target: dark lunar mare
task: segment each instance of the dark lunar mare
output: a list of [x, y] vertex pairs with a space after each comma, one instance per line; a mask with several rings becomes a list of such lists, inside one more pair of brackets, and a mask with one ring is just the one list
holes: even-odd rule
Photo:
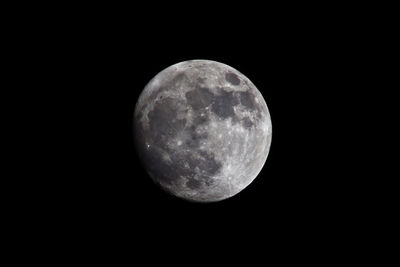
[[[234, 106], [240, 103], [249, 110], [256, 111], [257, 117], [260, 118], [260, 113], [261, 111], [254, 101], [254, 95], [250, 92], [228, 92], [221, 88], [217, 88], [218, 95], [213, 94], [209, 88], [202, 87], [198, 87], [195, 89], [187, 92], [185, 95], [187, 102], [193, 109], [196, 114], [203, 111], [205, 107], [210, 106], [212, 111], [219, 117], [223, 119], [231, 118], [233, 123], [238, 123], [239, 121], [234, 111]], [[209, 121], [208, 117], [195, 116], [193, 123], [195, 125], [199, 125]], [[246, 129], [250, 128], [255, 124], [246, 116], [241, 123]], [[226, 73], [226, 79], [233, 83], [237, 84], [235, 77], [239, 83], [240, 81], [236, 75], [232, 73]]]
[[238, 104], [238, 100], [235, 96], [233, 92], [228, 92], [222, 89], [219, 90], [220, 94], [215, 96], [214, 101], [212, 105], [212, 111], [219, 117], [223, 119], [228, 119], [226, 118], [231, 117], [233, 120], [237, 118], [235, 114], [234, 109], [233, 107]]
[[187, 101], [188, 104], [192, 107], [194, 111], [197, 111], [208, 106], [213, 102], [214, 94], [207, 88], [205, 88], [199, 87], [191, 91], [189, 91], [185, 94]]
[[[222, 164], [216, 161], [213, 154], [207, 153], [199, 149], [201, 140], [207, 139], [207, 134], [197, 134], [196, 129], [197, 123], [201, 124], [208, 121], [208, 117], [202, 117], [197, 114], [194, 118], [196, 123], [190, 127], [186, 127], [186, 120], [177, 120], [178, 108], [184, 104], [175, 99], [168, 97], [156, 101], [154, 108], [148, 113], [149, 123], [149, 130], [144, 129], [141, 120], [142, 112], [138, 112], [134, 122], [135, 140], [136, 147], [142, 162], [148, 170], [160, 185], [165, 184], [172, 186], [177, 186], [180, 182], [182, 176], [187, 179], [186, 186], [191, 189], [197, 189], [203, 186], [212, 186], [213, 180], [209, 178], [216, 174], [221, 169]], [[187, 132], [187, 139], [180, 149], [172, 149], [167, 145], [169, 140], [175, 138], [178, 133], [182, 133], [183, 131]], [[171, 161], [166, 161], [163, 157], [165, 152], [169, 157]], [[208, 99], [205, 92], [202, 96], [205, 104]], [[195, 173], [196, 166], [200, 171], [195, 179], [196, 171]], [[192, 151], [197, 151], [199, 156], [197, 158]]]
[[240, 84], [240, 80], [236, 74], [229, 72], [230, 73], [226, 73], [225, 77], [226, 81], [227, 81], [232, 84], [234, 85], [238, 85]]

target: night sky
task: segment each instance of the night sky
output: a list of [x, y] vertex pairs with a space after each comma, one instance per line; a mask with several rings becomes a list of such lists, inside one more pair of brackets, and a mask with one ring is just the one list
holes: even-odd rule
[[[355, 173], [346, 172], [344, 166], [350, 164], [343, 138], [349, 134], [348, 121], [341, 120], [346, 97], [354, 85], [346, 81], [351, 74], [353, 61], [347, 57], [355, 48], [351, 43], [351, 34], [338, 30], [338, 26], [322, 19], [323, 15], [310, 19], [285, 15], [271, 17], [272, 11], [240, 19], [221, 17], [214, 13], [201, 17], [195, 15], [158, 17], [152, 24], [134, 15], [114, 15], [109, 17], [98, 14], [73, 26], [66, 24], [61, 30], [67, 32], [54, 41], [54, 61], [66, 62], [65, 71], [57, 82], [62, 84], [61, 94], [67, 103], [70, 126], [62, 130], [67, 136], [59, 140], [68, 148], [62, 166], [55, 171], [52, 193], [59, 201], [54, 202], [53, 210], [59, 212], [67, 225], [74, 225], [95, 239], [110, 238], [115, 234], [125, 242], [135, 242], [140, 235], [162, 247], [168, 246], [170, 240], [177, 240], [183, 244], [190, 244], [193, 240], [218, 244], [236, 242], [242, 239], [275, 240], [277, 246], [295, 237], [298, 243], [312, 235], [318, 240], [320, 232], [333, 236], [340, 233], [345, 217], [354, 215], [355, 205], [351, 195], [355, 182], [348, 179]], [[149, 80], [166, 67], [179, 62], [194, 59], [208, 59], [224, 63], [240, 71], [252, 81], [266, 100], [272, 120], [272, 142], [267, 161], [258, 177], [243, 191], [230, 199], [210, 204], [190, 203], [167, 194], [153, 183], [140, 163], [133, 146], [133, 111], [139, 95]]]

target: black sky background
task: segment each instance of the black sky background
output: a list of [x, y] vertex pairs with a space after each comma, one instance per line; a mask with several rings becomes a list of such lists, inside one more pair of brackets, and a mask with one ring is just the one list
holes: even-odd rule
[[[46, 202], [54, 222], [67, 226], [63, 228], [64, 234], [92, 243], [114, 242], [126, 250], [137, 243], [148, 249], [168, 249], [172, 240], [182, 246], [202, 243], [218, 245], [240, 244], [241, 248], [256, 240], [278, 248], [290, 240], [291, 244], [300, 246], [308, 239], [316, 244], [340, 237], [345, 229], [352, 229], [356, 227], [352, 220], [360, 210], [359, 200], [354, 193], [358, 181], [354, 172], [347, 169], [352, 163], [352, 147], [348, 145], [355, 137], [349, 129], [354, 122], [350, 113], [345, 112], [353, 102], [348, 100], [354, 95], [354, 65], [359, 63], [359, 43], [353, 41], [359, 32], [353, 24], [342, 25], [337, 17], [323, 13], [306, 16], [293, 11], [289, 14], [264, 10], [239, 18], [218, 13], [169, 15], [162, 12], [139, 16], [137, 10], [134, 14], [86, 11], [82, 14], [68, 18], [44, 33], [48, 40], [42, 47], [49, 55], [49, 67], [57, 89], [57, 96], [52, 99], [52, 106], [63, 106], [62, 123], [54, 131], [62, 134], [55, 144], [55, 150], [62, 151], [62, 158], [55, 157], [53, 179], [45, 183], [44, 188], [54, 201]], [[273, 132], [271, 148], [266, 164], [254, 182], [236, 196], [220, 202], [207, 204], [190, 203], [169, 195], [156, 186], [144, 170], [134, 150], [132, 121], [135, 104], [146, 83], [163, 69], [178, 62], [193, 59], [206, 59], [218, 61], [234, 67], [248, 77], [262, 93], [270, 111]]]

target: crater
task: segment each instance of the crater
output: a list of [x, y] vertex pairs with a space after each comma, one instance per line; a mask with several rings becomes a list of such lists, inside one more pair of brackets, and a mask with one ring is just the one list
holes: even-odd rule
[[225, 74], [225, 80], [234, 85], [238, 85], [240, 84], [240, 80], [237, 75], [231, 72], [229, 72]]
[[242, 125], [246, 128], [248, 129], [252, 127], [254, 124], [250, 119], [249, 117], [244, 117], [242, 121]]

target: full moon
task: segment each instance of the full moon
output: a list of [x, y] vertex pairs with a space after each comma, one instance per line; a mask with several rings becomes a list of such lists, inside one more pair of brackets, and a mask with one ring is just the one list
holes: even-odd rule
[[232, 197], [248, 186], [259, 174], [266, 161], [271, 143], [272, 127], [268, 107], [262, 95], [252, 82], [240, 72], [225, 64], [208, 60], [191, 60], [175, 64], [161, 71], [146, 85], [137, 102], [134, 113], [134, 138], [137, 152], [147, 172], [154, 182], [167, 192], [185, 200], [197, 202], [216, 202]]

